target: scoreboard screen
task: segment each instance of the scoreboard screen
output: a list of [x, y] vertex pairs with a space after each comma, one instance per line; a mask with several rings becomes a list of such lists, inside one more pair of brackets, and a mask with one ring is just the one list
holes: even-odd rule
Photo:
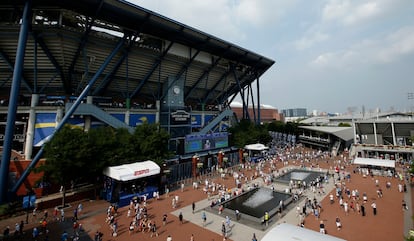
[[226, 132], [219, 132], [221, 133], [203, 134], [196, 134], [186, 135], [185, 140], [185, 153], [192, 153], [201, 151], [205, 150], [209, 150], [228, 147], [228, 133]]

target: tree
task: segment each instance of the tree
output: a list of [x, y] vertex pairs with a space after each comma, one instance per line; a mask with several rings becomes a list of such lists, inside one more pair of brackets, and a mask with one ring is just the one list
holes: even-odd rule
[[136, 158], [140, 153], [140, 152], [134, 141], [134, 136], [125, 128], [115, 129], [115, 138], [116, 144], [115, 144], [113, 149], [111, 165], [117, 165], [130, 163], [138, 160]]
[[266, 144], [271, 141], [271, 137], [268, 132], [267, 127], [262, 125], [257, 125], [248, 120], [241, 120], [239, 124], [234, 127], [230, 128], [229, 131], [231, 133], [230, 140], [231, 145], [241, 148], [248, 144], [257, 143], [262, 143]]
[[168, 143], [169, 137], [168, 133], [157, 124], [149, 124], [145, 123], [137, 127], [133, 135], [129, 133], [127, 129], [115, 129], [111, 127], [103, 127], [89, 130], [89, 132], [85, 132], [81, 129], [66, 126], [56, 133], [50, 142], [46, 143], [45, 148], [46, 163], [35, 170], [45, 172], [45, 179], [49, 179], [55, 183], [63, 186], [63, 192], [62, 205], [65, 205], [65, 201], [66, 187], [71, 183], [84, 182], [91, 183], [95, 183], [102, 174], [103, 170], [108, 166], [115, 166], [139, 161], [152, 160], [160, 164], [172, 155], [168, 150]]
[[66, 187], [75, 182], [89, 171], [85, 161], [91, 157], [87, 149], [87, 135], [80, 129], [72, 129], [66, 125], [58, 132], [54, 136], [49, 142], [45, 144], [45, 156], [47, 160], [44, 164], [37, 168], [39, 171], [43, 171], [45, 175], [63, 187], [62, 194], [62, 207], [65, 207], [65, 201]]
[[137, 152], [137, 159], [144, 161], [149, 159], [159, 164], [162, 164], [163, 160], [170, 157], [171, 153], [168, 151], [168, 147], [169, 135], [164, 129], [160, 128], [159, 124], [149, 124], [145, 122], [141, 125], [137, 126], [134, 133], [133, 138], [134, 147], [136, 148]]
[[284, 122], [280, 121], [274, 121], [272, 122], [267, 124], [267, 128], [269, 131], [278, 132], [282, 133], [285, 132], [285, 128], [286, 124]]

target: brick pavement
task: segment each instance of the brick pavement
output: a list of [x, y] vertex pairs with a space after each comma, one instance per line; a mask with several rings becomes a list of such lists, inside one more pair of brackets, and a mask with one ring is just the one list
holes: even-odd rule
[[[109, 204], [104, 200], [82, 201], [84, 208], [84, 213], [80, 220], [85, 230], [80, 239], [86, 241], [93, 240], [93, 235], [98, 229], [104, 233], [104, 241], [121, 241], [135, 239], [144, 240], [166, 240], [167, 235], [171, 235], [174, 241], [181, 241], [190, 240], [190, 235], [194, 234], [195, 240], [200, 241], [222, 240], [219, 224], [224, 220], [222, 216], [208, 214], [212, 222], [204, 228], [201, 224], [201, 218], [199, 213], [191, 214], [191, 202], [195, 202], [198, 210], [208, 204], [206, 195], [200, 190], [195, 190], [188, 184], [183, 193], [179, 190], [171, 192], [171, 195], [178, 195], [180, 199], [179, 207], [175, 209], [171, 207], [171, 197], [164, 197], [160, 200], [149, 200], [149, 208], [150, 218], [156, 221], [160, 226], [163, 213], [167, 213], [169, 222], [165, 227], [159, 226], [159, 237], [150, 238], [148, 233], [133, 233], [130, 237], [127, 230], [130, 221], [126, 218], [126, 208], [121, 208], [118, 216], [120, 232], [118, 238], [110, 237], [109, 230], [105, 221], [105, 212]], [[392, 189], [384, 191], [384, 198], [380, 200], [375, 199], [375, 187], [370, 177], [366, 178], [353, 174], [349, 186], [367, 192], [371, 200], [377, 201], [378, 209], [378, 215], [374, 217], [370, 208], [366, 208], [368, 214], [365, 218], [352, 213], [347, 216], [335, 205], [329, 205], [327, 199], [322, 199], [323, 211], [320, 218], [326, 220], [328, 233], [335, 236], [351, 241], [362, 241], [371, 240], [388, 241], [403, 240], [403, 235], [407, 233], [409, 229], [413, 227], [411, 218], [412, 214], [412, 197], [411, 187], [407, 193], [400, 193], [395, 190], [398, 180], [392, 179]], [[265, 231], [251, 228], [238, 223], [233, 222], [235, 225], [229, 240], [239, 241], [250, 240], [253, 232], [260, 238], [264, 235]], [[58, 240], [64, 228], [70, 233], [72, 224], [69, 220], [65, 222], [49, 222], [49, 240]], [[25, 215], [0, 221], [0, 228], [4, 229], [8, 224], [13, 232], [15, 223], [25, 219]], [[293, 211], [285, 214], [282, 219], [274, 220], [274, 225], [281, 222], [286, 222], [297, 224], [297, 218]], [[317, 221], [313, 216], [309, 215], [305, 220], [305, 227], [318, 231]], [[23, 240], [32, 240], [30, 236], [32, 228], [40, 224], [29, 218], [29, 224], [25, 225], [26, 236]], [[338, 232], [334, 227], [332, 219], [340, 214], [344, 228]], [[234, 182], [230, 176], [225, 179], [216, 178], [215, 181], [234, 188]], [[185, 223], [180, 225], [176, 216], [179, 211], [183, 211]], [[401, 208], [401, 201], [403, 197], [407, 202], [410, 210], [403, 212]], [[379, 177], [380, 183], [384, 183], [388, 178]], [[72, 209], [68, 208], [66, 212], [68, 216], [72, 214]], [[325, 165], [325, 161], [319, 163], [321, 167]], [[251, 171], [245, 170], [245, 174], [249, 175]], [[49, 210], [50, 215], [53, 210]]]

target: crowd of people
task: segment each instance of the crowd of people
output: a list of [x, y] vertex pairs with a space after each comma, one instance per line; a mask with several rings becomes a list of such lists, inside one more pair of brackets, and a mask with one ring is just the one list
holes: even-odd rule
[[[370, 208], [373, 216], [378, 214], [377, 208], [383, 208], [381, 198], [387, 194], [387, 190], [396, 188], [400, 192], [407, 192], [407, 187], [404, 178], [400, 179], [401, 175], [395, 173], [390, 178], [397, 178], [401, 180], [396, 187], [392, 186], [390, 181], [382, 182], [372, 176], [372, 188], [377, 190], [376, 201], [367, 195], [367, 190], [359, 190], [351, 187], [352, 175], [365, 175], [358, 171], [352, 172], [350, 168], [350, 160], [345, 156], [331, 157], [330, 153], [304, 148], [299, 145], [280, 148], [275, 147], [272, 155], [256, 163], [247, 162], [223, 171], [226, 175], [224, 180], [220, 175], [209, 177], [192, 183], [192, 189], [202, 192], [210, 202], [210, 208], [217, 208], [217, 214], [223, 217], [221, 229], [216, 231], [222, 234], [223, 239], [231, 238], [233, 225], [227, 212], [223, 212], [224, 207], [221, 203], [250, 189], [256, 187], [258, 183], [262, 183], [270, 188], [274, 188], [274, 179], [285, 174], [285, 170], [292, 165], [303, 168], [314, 168], [322, 170], [320, 166], [324, 166], [324, 173], [309, 183], [304, 182], [290, 181], [287, 186], [295, 201], [304, 200], [303, 205], [295, 205], [299, 226], [306, 227], [306, 218], [313, 216], [319, 223], [321, 233], [327, 233], [329, 226], [323, 218], [325, 214], [321, 202], [314, 198], [307, 198], [301, 199], [305, 192], [318, 196], [328, 193], [329, 205], [336, 205], [342, 215], [359, 215], [363, 216], [370, 215], [366, 209]], [[151, 238], [160, 236], [159, 223], [161, 224], [166, 239], [172, 241], [173, 237], [168, 230], [169, 214], [165, 213], [160, 217], [149, 213], [151, 203], [144, 199], [134, 197], [126, 208], [126, 212], [120, 213], [116, 205], [110, 205], [107, 209], [105, 221], [109, 227], [107, 233], [113, 237], [126, 234], [119, 232], [119, 223], [129, 223], [127, 235], [146, 235]], [[40, 236], [46, 237], [48, 232], [48, 222], [54, 220], [61, 222], [66, 222], [64, 209], [53, 211], [53, 219], [51, 219], [46, 211], [40, 218], [36, 209], [32, 218], [42, 220], [42, 225], [34, 228], [32, 233], [34, 239]], [[72, 220], [73, 224], [73, 231], [66, 230], [62, 235], [62, 241], [71, 239], [76, 240], [82, 231], [82, 225], [78, 220], [82, 212], [82, 205], [74, 208]], [[170, 199], [172, 209], [180, 210], [182, 201], [179, 196], [186, 188], [183, 182], [179, 190], [171, 193], [167, 192], [165, 198]], [[2, 236], [20, 235], [24, 228], [24, 222], [16, 223], [14, 230], [7, 226]], [[346, 223], [343, 223], [342, 216], [338, 215], [335, 219], [335, 229], [339, 231], [346, 228]], [[201, 226], [205, 228], [209, 225], [207, 221], [207, 212], [201, 211]], [[104, 235], [102, 230], [96, 230], [94, 241], [101, 241]], [[335, 187], [332, 191], [324, 189], [324, 184], [333, 181]], [[178, 222], [182, 225], [187, 224], [181, 211], [178, 216]], [[195, 203], [192, 199], [192, 214], [197, 213]], [[402, 199], [402, 210], [407, 210], [407, 203]], [[271, 217], [264, 214], [265, 223], [269, 224]], [[235, 211], [235, 222], [239, 219], [238, 210]], [[160, 199], [159, 194], [151, 201], [156, 202]], [[194, 234], [190, 234], [189, 240], [194, 240]], [[255, 234], [252, 240], [257, 240]], [[257, 183], [258, 178], [262, 181]], [[228, 182], [229, 178], [232, 182]]]

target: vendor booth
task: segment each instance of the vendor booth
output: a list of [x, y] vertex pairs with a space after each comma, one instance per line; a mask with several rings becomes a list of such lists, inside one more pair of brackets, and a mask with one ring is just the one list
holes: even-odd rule
[[246, 145], [244, 148], [248, 153], [249, 160], [253, 162], [255, 162], [259, 161], [267, 155], [269, 148], [263, 144], [259, 143], [254, 144]]
[[135, 198], [141, 200], [144, 198], [148, 199], [153, 197], [154, 192], [158, 192], [158, 186], [160, 182], [160, 172], [161, 168], [153, 161], [144, 161], [134, 163], [108, 167], [104, 169], [103, 173], [106, 177], [104, 190], [107, 201], [118, 204], [119, 207], [128, 205], [131, 199]]
[[356, 158], [352, 161], [354, 165], [358, 165], [360, 169], [359, 170], [365, 175], [369, 175], [369, 173], [371, 173], [375, 175], [392, 176], [395, 170], [395, 160], [384, 159], [368, 158]]

